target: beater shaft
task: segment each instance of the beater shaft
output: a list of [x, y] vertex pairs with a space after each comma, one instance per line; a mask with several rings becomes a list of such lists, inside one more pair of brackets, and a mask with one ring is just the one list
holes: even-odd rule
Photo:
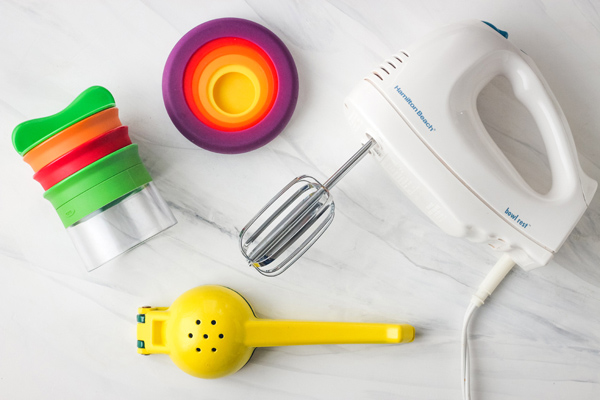
[[332, 188], [363, 158], [376, 143], [372, 138], [368, 141], [344, 164], [325, 182], [323, 186], [328, 190]]

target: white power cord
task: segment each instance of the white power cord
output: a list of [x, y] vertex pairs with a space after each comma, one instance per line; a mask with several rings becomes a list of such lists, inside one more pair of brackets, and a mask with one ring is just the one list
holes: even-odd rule
[[461, 371], [463, 395], [463, 400], [470, 400], [470, 370], [468, 336], [468, 327], [471, 319], [476, 309], [484, 304], [485, 300], [489, 297], [499, 284], [503, 280], [516, 263], [505, 253], [498, 261], [491, 270], [480, 285], [476, 293], [472, 296], [471, 301], [466, 311], [463, 322], [462, 333], [462, 342]]

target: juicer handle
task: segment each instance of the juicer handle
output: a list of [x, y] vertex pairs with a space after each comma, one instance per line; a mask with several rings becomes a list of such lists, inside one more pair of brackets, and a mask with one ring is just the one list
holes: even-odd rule
[[143, 307], [138, 309], [137, 322], [137, 335], [138, 353], [146, 355], [156, 353], [169, 354], [170, 350], [165, 335], [165, 326], [170, 316], [170, 312], [167, 307]]
[[246, 323], [245, 345], [251, 347], [263, 347], [297, 345], [372, 343], [406, 343], [414, 340], [414, 326], [403, 324], [357, 323], [297, 321], [280, 320], [253, 319]]
[[[560, 106], [538, 68], [526, 54], [517, 54], [518, 50], [504, 51], [501, 57], [496, 59], [501, 60], [500, 73], [510, 81], [515, 97], [526, 107], [533, 117], [541, 134], [546, 150], [552, 175], [552, 186], [549, 192], [541, 197], [551, 200], [568, 199], [583, 193], [586, 203], [590, 200], [586, 194], [590, 189], [590, 185], [595, 189], [594, 183], [581, 169], [572, 135], [567, 120]], [[497, 73], [488, 78], [488, 83]]]

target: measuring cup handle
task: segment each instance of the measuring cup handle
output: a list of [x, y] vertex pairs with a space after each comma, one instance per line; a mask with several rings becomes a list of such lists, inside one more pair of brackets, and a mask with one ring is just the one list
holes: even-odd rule
[[333, 322], [321, 322], [299, 321], [254, 319], [247, 322], [246, 327], [245, 345], [252, 347], [264, 347], [298, 345], [369, 343], [402, 343], [411, 342], [414, 338], [414, 326], [403, 324], [355, 323]]

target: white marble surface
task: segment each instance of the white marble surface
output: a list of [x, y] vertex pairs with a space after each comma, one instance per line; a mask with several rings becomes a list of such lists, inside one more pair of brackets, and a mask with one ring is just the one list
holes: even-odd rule
[[[460, 326], [469, 298], [497, 257], [483, 248], [445, 235], [398, 192], [372, 159], [367, 158], [334, 189], [338, 216], [328, 232], [300, 262], [278, 278], [266, 279], [245, 265], [237, 246], [237, 233], [262, 204], [294, 176], [307, 173], [324, 180], [357, 149], [343, 114], [343, 99], [353, 86], [385, 57], [442, 24], [469, 18], [486, 19], [509, 32], [511, 40], [533, 57], [566, 112], [586, 173], [600, 181], [600, 4], [596, 1], [319, 1], [42, 1], [0, 0], [0, 256], [0, 399], [176, 399], [180, 398], [341, 399], [460, 399]], [[600, 195], [596, 198], [555, 259], [546, 267], [527, 273], [517, 267], [475, 318], [472, 328], [474, 399], [599, 399], [600, 391]], [[102, 84], [114, 93], [122, 118], [164, 198], [168, 201], [180, 223], [146, 244], [91, 273], [86, 272], [56, 214], [9, 141], [12, 128], [21, 121], [57, 112], [88, 86]], [[273, 30], [290, 48], [298, 67], [301, 87], [297, 109], [287, 129], [270, 144], [254, 152], [233, 156], [214, 154], [193, 146], [172, 126], [161, 98], [161, 72], [171, 48], [184, 33], [206, 20], [229, 16], [251, 19]], [[414, 343], [403, 345], [335, 345], [260, 349], [239, 373], [213, 382], [192, 378], [175, 367], [167, 356], [142, 357], [136, 353], [135, 308], [145, 305], [166, 306], [187, 289], [210, 282], [230, 286], [244, 294], [262, 317], [373, 322], [409, 322], [419, 333]], [[500, 80], [484, 90], [479, 107], [491, 133], [534, 187], [550, 185], [543, 149], [530, 120], [507, 99], [506, 87]]]

